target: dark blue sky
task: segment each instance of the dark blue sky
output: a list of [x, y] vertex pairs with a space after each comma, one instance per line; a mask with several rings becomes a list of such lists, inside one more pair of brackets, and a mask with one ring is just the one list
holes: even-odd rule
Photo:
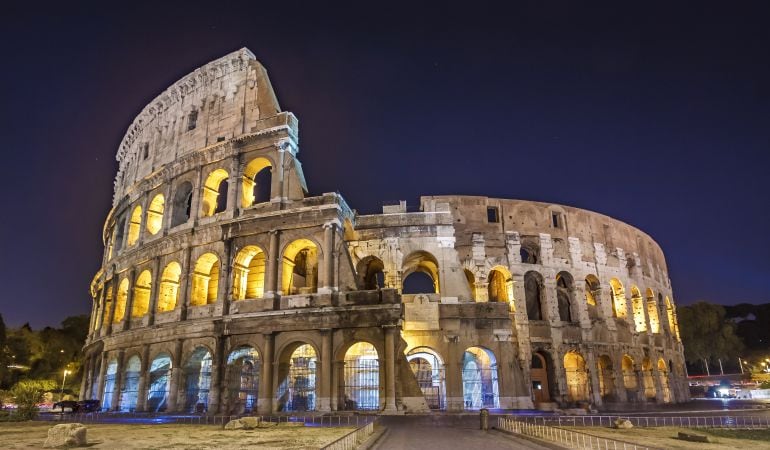
[[444, 2], [382, 2], [379, 8], [365, 2], [307, 5], [303, 2], [180, 2], [157, 2], [119, 6], [60, 1], [49, 6], [31, 2], [0, 6], [2, 177], [5, 209], [0, 222], [1, 313], [10, 324], [54, 325], [67, 315], [90, 311], [88, 285], [102, 258], [101, 227], [110, 207], [117, 145], [136, 114], [163, 89], [201, 64], [247, 45], [267, 68], [283, 108], [300, 118], [301, 157], [312, 193], [338, 190], [361, 212], [376, 212], [386, 200], [406, 199], [415, 205], [420, 194], [475, 194], [556, 202], [599, 211], [632, 224], [653, 235], [666, 253], [676, 299], [681, 305], [702, 299], [726, 304], [770, 302], [770, 206], [768, 181], [770, 130], [770, 8], [766, 2], [638, 2], [638, 9], [621, 2], [466, 2], [453, 7]]

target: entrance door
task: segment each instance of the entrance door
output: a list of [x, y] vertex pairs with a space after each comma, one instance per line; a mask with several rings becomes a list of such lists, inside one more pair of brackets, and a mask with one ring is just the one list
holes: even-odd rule
[[538, 403], [550, 402], [549, 388], [548, 383], [547, 365], [545, 357], [539, 353], [534, 353], [532, 357], [531, 370], [530, 374], [532, 383], [532, 396], [536, 407]]

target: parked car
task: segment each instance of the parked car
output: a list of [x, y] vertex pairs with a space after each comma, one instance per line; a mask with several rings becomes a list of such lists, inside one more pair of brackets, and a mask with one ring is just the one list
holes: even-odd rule
[[78, 402], [73, 400], [66, 400], [64, 401], [56, 402], [51, 409], [52, 412], [59, 410], [63, 413], [68, 411], [71, 412], [77, 412], [78, 408]]
[[100, 400], [92, 399], [89, 400], [85, 400], [77, 402], [77, 412], [93, 412], [100, 411], [101, 407]]

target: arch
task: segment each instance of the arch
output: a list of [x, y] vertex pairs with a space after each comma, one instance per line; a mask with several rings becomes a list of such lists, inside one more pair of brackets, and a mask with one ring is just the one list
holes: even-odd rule
[[102, 319], [102, 323], [105, 327], [107, 323], [108, 325], [112, 319], [113, 299], [113, 281], [108, 282], [110, 283], [105, 284], [105, 296], [104, 309]]
[[615, 384], [613, 366], [611, 358], [607, 355], [600, 355], [597, 361], [600, 397], [601, 397], [603, 401], [610, 401], [615, 400]]
[[669, 368], [664, 359], [663, 358], [659, 358], [657, 363], [659, 380], [662, 392], [663, 402], [667, 403], [671, 402], [670, 382], [669, 377]]
[[253, 299], [262, 297], [264, 293], [264, 286], [266, 259], [264, 251], [259, 247], [255, 245], [249, 245], [240, 250], [235, 257], [232, 270], [233, 276], [233, 282], [232, 295], [234, 300]]
[[560, 320], [564, 322], [576, 322], [578, 316], [577, 311], [575, 311], [573, 299], [574, 287], [574, 278], [567, 272], [561, 271], [556, 276], [556, 284], [557, 302]]
[[[402, 293], [408, 294], [427, 293], [440, 293], [439, 276], [439, 266], [435, 257], [428, 252], [420, 250], [413, 252], [404, 258], [402, 265]], [[413, 273], [422, 273], [429, 276], [432, 284], [432, 291], [428, 292], [424, 289], [421, 283], [414, 283], [420, 279], [420, 276], [415, 277], [411, 283], [407, 284], [407, 280]], [[421, 292], [413, 292], [416, 290]]]
[[573, 351], [565, 353], [564, 360], [564, 368], [566, 377], [567, 391], [567, 399], [572, 402], [587, 401], [589, 398], [589, 379], [585, 360], [579, 352]]
[[654, 400], [656, 397], [656, 388], [654, 380], [652, 364], [649, 357], [644, 357], [642, 364], [642, 377], [644, 389], [644, 395], [647, 400]]
[[217, 298], [219, 279], [219, 259], [214, 253], [205, 253], [198, 258], [194, 267], [191, 300], [190, 305], [197, 306], [215, 303]]
[[593, 275], [588, 275], [585, 279], [585, 288], [584, 286], [586, 304], [590, 320], [595, 320], [599, 318], [598, 309], [598, 303], [597, 299], [601, 298], [601, 285], [597, 277]]
[[161, 230], [164, 211], [164, 204], [165, 202], [164, 195], [159, 193], [160, 194], [155, 195], [151, 201], [146, 214], [146, 230], [152, 235], [156, 235]]
[[627, 311], [625, 292], [622, 284], [617, 278], [613, 278], [609, 281], [611, 289], [613, 300], [612, 305], [613, 317], [624, 319], [627, 315]]
[[212, 356], [210, 351], [205, 347], [196, 347], [192, 353], [184, 367], [183, 371], [185, 390], [185, 400], [184, 411], [190, 413], [203, 413], [207, 411], [208, 407], [208, 399], [211, 382], [212, 366]]
[[152, 276], [150, 270], [144, 270], [138, 275], [134, 284], [133, 293], [131, 317], [134, 318], [140, 318], [148, 314], [152, 280]]
[[286, 348], [283, 353], [289, 354], [288, 360], [282, 358], [279, 368], [279, 382], [277, 406], [279, 411], [285, 412], [302, 411], [314, 411], [316, 407], [316, 378], [317, 356], [315, 349], [309, 344], [300, 343], [289, 353], [291, 347]]
[[471, 299], [474, 301], [479, 301], [476, 289], [476, 280], [475, 276], [472, 271], [468, 270], [469, 269], [464, 269], [464, 274], [470, 290], [471, 294]]
[[425, 399], [430, 409], [442, 410], [446, 408], [445, 366], [441, 357], [436, 351], [428, 347], [417, 347], [408, 352], [407, 356], [407, 360]]
[[208, 175], [204, 184], [202, 192], [202, 215], [208, 217], [225, 210], [227, 206], [228, 172], [221, 168], [213, 171]]
[[132, 412], [136, 409], [138, 394], [139, 381], [141, 373], [141, 361], [138, 355], [132, 355], [127, 361], [123, 376], [120, 396], [119, 401], [119, 410], [122, 412]]
[[130, 219], [127, 240], [127, 246], [134, 246], [137, 242], [139, 238], [141, 230], [142, 210], [141, 206], [137, 205], [133, 210]]
[[489, 272], [488, 283], [488, 300], [491, 302], [501, 302], [510, 303], [513, 299], [513, 281], [510, 272], [505, 268], [501, 266], [496, 266]]
[[532, 395], [535, 405], [550, 402], [551, 398], [550, 385], [550, 380], [552, 377], [551, 371], [550, 356], [546, 353], [538, 351], [532, 354], [530, 369], [530, 375], [532, 386]]
[[650, 327], [650, 331], [654, 334], [660, 334], [660, 323], [658, 311], [658, 303], [655, 296], [654, 292], [651, 288], [647, 288], [646, 292], [646, 296], [647, 314], [649, 319]]
[[462, 373], [464, 408], [467, 410], [485, 408], [499, 408], [498, 376], [496, 359], [493, 351], [480, 347], [470, 347], [463, 353], [462, 368]]
[[643, 299], [640, 291], [637, 287], [632, 285], [631, 287], [632, 301], [632, 307], [635, 326], [635, 330], [638, 332], [643, 332], [647, 331], [647, 326], [645, 314], [645, 310], [644, 299]]
[[380, 289], [385, 287], [384, 280], [384, 264], [381, 259], [375, 256], [367, 256], [359, 261], [356, 266], [356, 272], [359, 286], [365, 290], [373, 290]]
[[125, 229], [126, 223], [126, 219], [125, 214], [122, 214], [117, 221], [117, 224], [113, 235], [114, 245], [114, 249], [116, 252], [121, 250], [123, 246], [124, 242]]
[[160, 412], [168, 410], [168, 400], [172, 362], [170, 355], [166, 353], [161, 353], [154, 358], [150, 365], [147, 384], [148, 388], [147, 399], [147, 411], [152, 412]]
[[226, 402], [225, 413], [237, 415], [254, 411], [257, 407], [258, 391], [260, 379], [262, 362], [258, 351], [253, 347], [246, 345], [233, 349], [227, 357], [226, 380]]
[[118, 287], [116, 299], [114, 321], [115, 323], [119, 322], [123, 320], [126, 312], [126, 305], [128, 293], [129, 286], [129, 282], [128, 278], [123, 278], [120, 283]]
[[118, 364], [117, 360], [113, 358], [108, 364], [105, 371], [103, 392], [102, 397], [102, 410], [108, 411], [112, 409], [112, 400], [116, 387]]
[[530, 271], [524, 274], [524, 282], [527, 316], [529, 320], [546, 320], [543, 305], [545, 304], [543, 295], [544, 291], [543, 286], [544, 284], [542, 276], [536, 271]]
[[244, 169], [242, 180], [242, 196], [241, 207], [246, 208], [255, 204], [270, 201], [271, 195], [272, 173], [272, 165], [270, 161], [263, 157], [258, 157], [251, 160]]
[[319, 251], [316, 243], [309, 239], [302, 238], [293, 241], [285, 247], [283, 254], [282, 267], [282, 290], [286, 295], [303, 294], [308, 294], [317, 292], [319, 257]]
[[534, 245], [528, 245], [523, 243], [520, 248], [520, 254], [521, 262], [527, 264], [539, 264], [538, 248]]
[[190, 219], [192, 199], [193, 185], [188, 180], [178, 185], [175, 191], [172, 204], [172, 211], [171, 228], [185, 223]]
[[367, 342], [357, 342], [348, 348], [344, 358], [344, 385], [340, 392], [344, 395], [341, 404], [344, 410], [379, 410], [380, 372], [378, 354], [374, 346]]
[[157, 312], [166, 312], [174, 310], [178, 301], [179, 289], [181, 273], [181, 267], [178, 262], [172, 261], [166, 265], [162, 273], [158, 293]]
[[674, 305], [671, 301], [667, 295], [665, 298], [666, 311], [670, 334], [678, 340], [680, 340], [678, 327]]
[[629, 401], [633, 401], [635, 399], [638, 388], [638, 382], [633, 359], [628, 355], [626, 354], [622, 356], [621, 365], [624, 386], [628, 394]]

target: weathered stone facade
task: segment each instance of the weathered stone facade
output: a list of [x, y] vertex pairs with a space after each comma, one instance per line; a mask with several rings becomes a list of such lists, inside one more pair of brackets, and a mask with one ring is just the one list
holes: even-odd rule
[[[397, 413], [436, 409], [519, 408], [685, 401], [687, 392], [672, 292], [662, 251], [649, 236], [630, 226], [597, 213], [546, 203], [461, 196], [422, 197], [419, 212], [407, 212], [405, 204], [386, 206], [380, 215], [357, 215], [336, 192], [309, 197], [298, 155], [298, 119], [281, 110], [264, 69], [245, 48], [201, 67], [162, 93], [136, 117], [119, 148], [114, 202], [104, 227], [105, 252], [102, 267], [92, 282], [93, 307], [81, 397], [100, 398], [106, 410], [156, 410], [216, 413], [369, 410]], [[409, 287], [411, 276], [428, 278], [430, 289]]]

